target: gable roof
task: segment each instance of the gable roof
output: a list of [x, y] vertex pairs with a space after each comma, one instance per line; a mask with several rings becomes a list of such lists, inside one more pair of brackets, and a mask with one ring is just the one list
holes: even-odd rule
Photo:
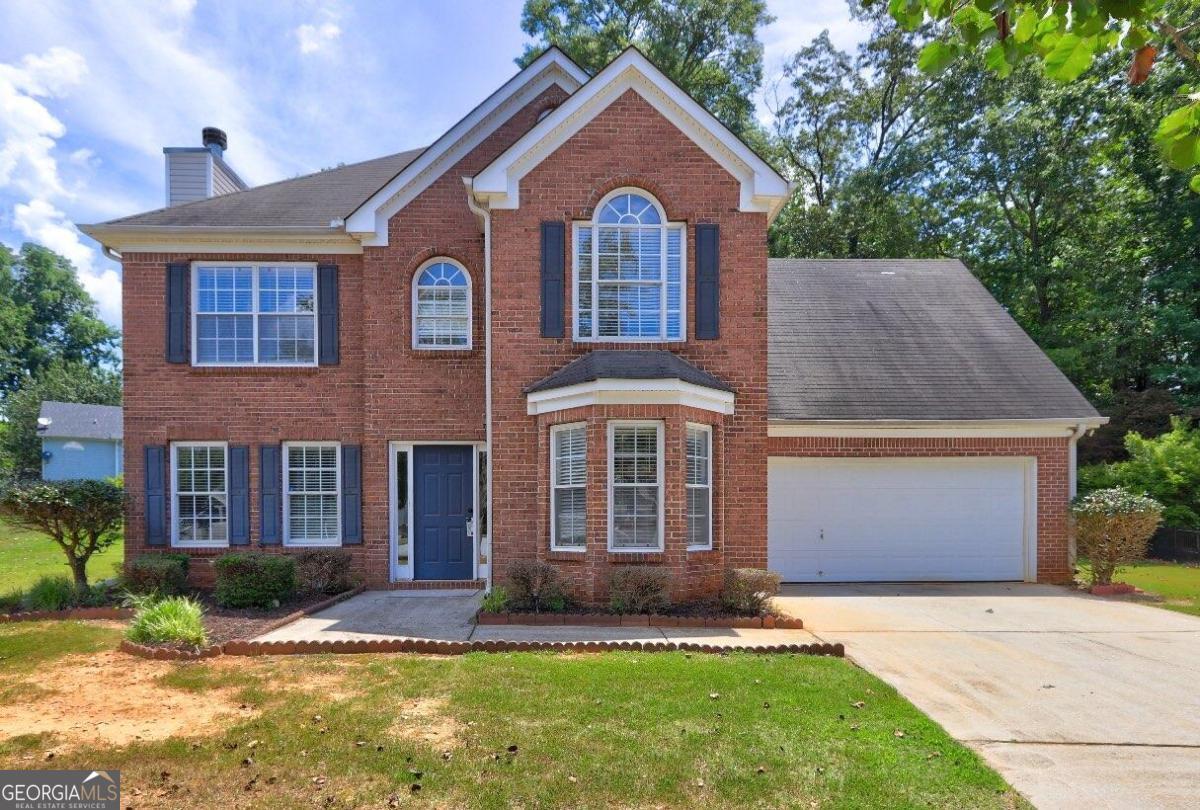
[[525, 390], [527, 394], [560, 388], [603, 379], [648, 380], [676, 379], [691, 384], [726, 392], [733, 390], [728, 384], [671, 352], [663, 350], [595, 350], [570, 362], [552, 374], [528, 386]]
[[782, 208], [792, 191], [789, 182], [714, 116], [661, 71], [640, 51], [630, 46], [475, 176], [471, 184], [474, 196], [494, 209], [518, 208], [520, 179], [629, 89], [635, 91], [690, 139], [741, 182], [740, 210], [767, 212], [771, 218]]
[[1099, 414], [960, 261], [954, 260], [769, 260], [768, 410], [771, 420], [799, 421], [834, 420], [1099, 420]]
[[37, 431], [40, 438], [79, 438], [113, 440], [119, 440], [123, 437], [122, 418], [122, 408], [117, 406], [71, 403], [56, 401], [42, 401], [39, 418], [50, 420], [50, 424], [43, 430]]

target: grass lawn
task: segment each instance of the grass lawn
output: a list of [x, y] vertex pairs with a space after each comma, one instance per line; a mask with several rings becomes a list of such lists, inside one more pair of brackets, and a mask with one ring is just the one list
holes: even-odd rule
[[[62, 550], [44, 534], [19, 529], [0, 518], [0, 594], [28, 587], [43, 575], [71, 575]], [[123, 558], [123, 543], [119, 541], [111, 547], [93, 556], [88, 565], [88, 581], [99, 581], [113, 576]]]
[[1164, 601], [1156, 604], [1164, 608], [1200, 617], [1200, 565], [1147, 560], [1132, 566], [1122, 567], [1114, 577], [1114, 581], [1125, 582], [1146, 591], [1163, 597]]
[[[63, 622], [0, 626], [0, 683], [7, 707], [0, 728], [0, 768], [120, 768], [124, 800], [139, 807], [339, 807], [425, 805], [440, 807], [583, 806], [943, 807], [970, 808], [1029, 806], [1001, 778], [885, 684], [844, 660], [786, 656], [619, 653], [560, 655], [541, 653], [483, 654], [441, 658], [405, 655], [232, 658], [185, 664], [134, 659], [112, 651], [118, 630]], [[134, 712], [145, 725], [124, 739], [119, 734]], [[40, 657], [34, 669], [24, 662], [30, 654]], [[162, 728], [183, 721], [169, 737]]]

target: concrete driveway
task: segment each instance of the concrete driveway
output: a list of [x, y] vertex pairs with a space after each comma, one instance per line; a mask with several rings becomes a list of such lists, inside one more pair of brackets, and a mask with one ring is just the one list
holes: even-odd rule
[[804, 619], [805, 627], [826, 642], [844, 642], [849, 657], [896, 688], [955, 737], [971, 746], [1039, 808], [1145, 808], [1196, 807], [1200, 799], [1200, 619], [1148, 606], [1096, 598], [1052, 586], [1009, 584], [894, 585], [889, 584], [785, 586], [780, 601], [789, 612]]

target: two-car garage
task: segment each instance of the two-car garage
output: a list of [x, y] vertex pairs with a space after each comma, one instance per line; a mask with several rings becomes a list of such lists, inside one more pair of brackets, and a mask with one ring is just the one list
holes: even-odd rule
[[929, 458], [851, 458], [773, 457], [768, 460], [768, 565], [788, 582], [915, 581], [991, 581], [1035, 579], [1036, 573], [1036, 461], [1028, 457], [965, 457]]

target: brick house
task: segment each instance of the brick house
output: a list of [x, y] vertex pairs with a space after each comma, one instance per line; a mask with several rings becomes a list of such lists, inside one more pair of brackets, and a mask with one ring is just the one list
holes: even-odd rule
[[711, 594], [728, 566], [772, 567], [790, 581], [903, 580], [1066, 580], [1071, 565], [1066, 510], [1073, 484], [1075, 439], [1103, 420], [958, 261], [769, 261], [766, 230], [792, 190], [769, 165], [632, 48], [592, 77], [552, 47], [428, 147], [249, 189], [224, 160], [225, 134], [205, 129], [203, 147], [167, 150], [167, 208], [82, 228], [124, 265], [126, 483], [129, 490], [126, 554], [172, 549], [194, 554], [196, 577], [212, 576], [204, 561], [237, 547], [285, 553], [320, 545], [350, 548], [356, 570], [372, 588], [499, 582], [513, 559], [544, 559], [558, 566], [583, 601], [603, 600], [611, 571], [630, 563], [666, 566], [678, 599]]

